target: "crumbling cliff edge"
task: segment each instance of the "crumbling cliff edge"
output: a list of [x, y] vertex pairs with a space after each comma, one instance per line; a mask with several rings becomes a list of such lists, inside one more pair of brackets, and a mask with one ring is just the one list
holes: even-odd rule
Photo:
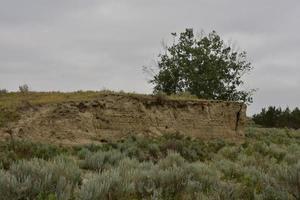
[[246, 107], [243, 103], [234, 102], [199, 100], [179, 100], [147, 95], [103, 94], [92, 100], [82, 101], [69, 101], [60, 103], [35, 105], [22, 110], [20, 120], [12, 126], [12, 130], [14, 137], [41, 141], [66, 144], [79, 144], [106, 141], [117, 140], [130, 134], [134, 134], [150, 136], [157, 136], [166, 133], [173, 133], [177, 132], [189, 136], [204, 139], [211, 139], [220, 138], [235, 141], [243, 138], [245, 122], [246, 122]]

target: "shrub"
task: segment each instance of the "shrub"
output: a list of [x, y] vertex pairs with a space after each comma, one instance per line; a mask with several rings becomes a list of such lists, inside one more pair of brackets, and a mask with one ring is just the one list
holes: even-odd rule
[[18, 192], [20, 188], [19, 187], [18, 181], [17, 181], [16, 177], [13, 176], [9, 173], [5, 171], [1, 170], [0, 171], [0, 198], [3, 199], [18, 199]]
[[281, 186], [284, 186], [291, 195], [296, 199], [300, 199], [300, 160], [297, 164], [289, 166], [287, 165], [282, 164], [280, 165], [275, 165], [271, 171], [272, 175], [273, 173], [276, 179], [277, 178]]
[[222, 155], [223, 157], [232, 161], [235, 161], [237, 158], [240, 152], [240, 151], [239, 147], [233, 146], [227, 146], [223, 148], [218, 152], [218, 153]]
[[5, 109], [0, 107], [0, 127], [4, 127], [8, 125], [10, 122], [14, 122], [18, 120], [19, 120], [20, 116], [15, 110], [11, 109]]
[[286, 164], [290, 166], [294, 166], [299, 162], [300, 154], [300, 145], [294, 144], [287, 146], [287, 153], [283, 160], [283, 163], [288, 163]]
[[255, 151], [263, 155], [264, 156], [266, 156], [269, 152], [269, 146], [264, 142], [255, 142], [253, 146], [254, 149], [252, 150]]
[[77, 152], [81, 151], [82, 149], [86, 149], [90, 151], [91, 152], [96, 152], [102, 150], [103, 150], [103, 145], [102, 145], [91, 143], [92, 144], [87, 144], [82, 146], [78, 146], [74, 147], [74, 150]]
[[187, 173], [188, 172], [184, 170], [184, 168], [176, 166], [176, 165], [171, 166], [173, 167], [168, 167], [170, 168], [164, 170], [160, 170], [158, 174], [159, 178], [159, 186], [161, 189], [161, 193], [162, 199], [171, 199], [169, 200], [178, 199], [182, 199], [183, 192], [185, 189], [188, 183], [189, 177]]
[[287, 152], [284, 147], [276, 145], [277, 144], [271, 144], [269, 148], [269, 154], [270, 156], [275, 158], [278, 162], [281, 162], [287, 154]]
[[[74, 188], [81, 181], [79, 168], [70, 160], [62, 157], [58, 157], [51, 162], [47, 162], [43, 160], [39, 159], [34, 159], [30, 161], [19, 161], [13, 164], [5, 175], [0, 187], [2, 186], [0, 195], [8, 195], [14, 197], [10, 199], [28, 199], [45, 198], [50, 196], [48, 195], [54, 194], [57, 199], [70, 199]], [[9, 190], [3, 191], [3, 185], [7, 186]]]
[[97, 175], [82, 186], [79, 192], [79, 199], [84, 200], [93, 200], [104, 199], [111, 200], [128, 199], [128, 197], [132, 192], [133, 194], [133, 185], [128, 182], [120, 176], [118, 169], [112, 169]]
[[37, 143], [26, 140], [14, 140], [14, 143], [3, 143], [5, 142], [0, 143], [0, 163], [2, 163], [3, 167], [3, 168], [8, 169], [12, 162], [22, 159], [39, 158], [43, 159], [48, 160], [60, 154], [67, 152], [67, 149], [61, 148], [63, 147], [58, 147], [54, 145], [48, 144]]
[[83, 160], [82, 168], [86, 169], [95, 170], [102, 172], [103, 170], [108, 168], [111, 166], [116, 166], [120, 160], [124, 158], [124, 155], [120, 152], [117, 150], [113, 150], [105, 152], [99, 151], [86, 157], [84, 161]]
[[144, 151], [140, 149], [134, 144], [131, 146], [127, 146], [129, 147], [122, 152], [127, 156], [131, 158], [136, 158], [140, 161], [142, 162], [143, 161], [147, 160], [147, 157]]
[[290, 199], [287, 192], [278, 188], [275, 188], [269, 185], [265, 187], [261, 194], [255, 194], [254, 197], [255, 199], [260, 200], [272, 200], [277, 199], [284, 200], [288, 200]]
[[[0, 143], [0, 198], [21, 200], [26, 199], [48, 200], [67, 199], [121, 199], [182, 199], [186, 200], [199, 199], [284, 199], [300, 199], [300, 174], [300, 151], [298, 133], [284, 130], [273, 130], [260, 129], [254, 131], [250, 138], [246, 136], [244, 144], [230, 144], [221, 140], [203, 142], [191, 139], [174, 134], [156, 138], [149, 138], [131, 137], [122, 141], [100, 145], [89, 145], [74, 148], [74, 155], [80, 158], [79, 162], [85, 173], [82, 180], [81, 171], [75, 161], [67, 157], [68, 149], [24, 141], [16, 141], [14, 147], [9, 144]], [[31, 158], [38, 157], [31, 160], [18, 160]], [[63, 153], [65, 156], [55, 156]], [[87, 170], [98, 170], [96, 172]]]
[[222, 159], [224, 160], [215, 161], [215, 163], [218, 169], [223, 173], [223, 177], [228, 180], [233, 179], [239, 179], [242, 174], [241, 170], [241, 166], [238, 164], [229, 160], [226, 160]]
[[188, 192], [194, 194], [195, 196], [199, 192], [206, 194], [207, 194], [213, 190], [217, 185], [219, 181], [219, 173], [216, 168], [212, 165], [209, 165], [205, 163], [200, 162], [194, 163], [189, 164], [184, 168], [187, 172], [189, 177], [189, 181], [187, 187]]
[[158, 160], [161, 155], [160, 149], [158, 144], [154, 143], [150, 143], [148, 146], [148, 150], [149, 154], [153, 160]]
[[185, 163], [184, 157], [183, 159], [180, 155], [181, 154], [179, 154], [175, 152], [169, 151], [167, 157], [163, 159], [158, 162], [158, 167], [159, 165], [160, 169], [164, 169], [164, 170], [169, 168], [176, 167], [182, 167]]
[[209, 152], [213, 152], [216, 153], [221, 149], [226, 146], [226, 142], [224, 140], [220, 139], [215, 139], [217, 140], [209, 141], [208, 144], [208, 148]]
[[28, 93], [29, 91], [29, 86], [26, 84], [22, 85], [19, 86], [19, 91], [22, 93]]
[[156, 165], [150, 162], [141, 163], [134, 173], [134, 180], [135, 191], [137, 195], [140, 199], [150, 198], [169, 199], [181, 199], [184, 192], [188, 183], [189, 177], [188, 173], [185, 169], [184, 165], [185, 165], [183, 158], [178, 154], [174, 153], [170, 153], [166, 158], [162, 160]]
[[75, 161], [67, 157], [61, 156], [59, 156], [54, 158], [50, 165], [54, 174], [58, 176], [62, 176], [66, 178], [66, 180], [67, 180], [74, 184], [77, 184], [81, 182], [81, 172], [78, 166], [75, 162]]
[[266, 183], [265, 178], [267, 175], [265, 174], [261, 171], [254, 167], [250, 165], [241, 169], [241, 175], [238, 180], [241, 184], [241, 185], [239, 188], [240, 196], [244, 199], [255, 199], [255, 194], [257, 193], [261, 193], [264, 189], [264, 187], [269, 183]]
[[213, 195], [212, 193], [213, 199], [228, 200], [238, 200], [240, 199], [239, 196], [237, 185], [234, 184], [229, 182], [220, 182], [215, 189]]
[[77, 152], [77, 156], [81, 159], [85, 159], [86, 157], [90, 156], [91, 152], [86, 148], [82, 148], [81, 150]]
[[241, 152], [237, 157], [237, 161], [235, 162], [237, 162], [244, 167], [247, 166], [255, 166], [257, 163], [257, 159], [261, 159], [258, 157], [253, 156], [255, 155], [249, 155], [249, 156], [243, 152]]
[[17, 155], [12, 151], [4, 151], [0, 152], [0, 162], [1, 168], [6, 169], [8, 169], [13, 162], [17, 160]]
[[208, 156], [207, 150], [205, 150], [205, 145], [198, 140], [192, 140], [179, 134], [166, 134], [160, 144], [160, 146], [161, 152], [165, 155], [166, 155], [168, 151], [174, 151], [179, 153], [182, 157], [191, 162], [199, 160], [205, 160], [209, 157]]
[[157, 166], [150, 162], [146, 162], [141, 164], [140, 164], [138, 169], [135, 171], [134, 176], [134, 186], [136, 195], [141, 199], [149, 198], [150, 197], [154, 197], [158, 195], [160, 195], [159, 186], [159, 170]]
[[[133, 178], [133, 176], [131, 173], [140, 166], [140, 162], [139, 164], [138, 160], [134, 159], [131, 159], [127, 157], [123, 159], [119, 162], [118, 167], [120, 174], [125, 177], [128, 178], [128, 180]], [[132, 175], [132, 177], [127, 177], [125, 176], [130, 176]]]
[[34, 158], [34, 157], [43, 159], [47, 160], [53, 158], [58, 155], [62, 153], [66, 152], [66, 149], [53, 145], [49, 144], [37, 143], [31, 141], [25, 140], [16, 140], [14, 143], [14, 147], [10, 146], [8, 146], [9, 149], [14, 151], [18, 156], [20, 158]]

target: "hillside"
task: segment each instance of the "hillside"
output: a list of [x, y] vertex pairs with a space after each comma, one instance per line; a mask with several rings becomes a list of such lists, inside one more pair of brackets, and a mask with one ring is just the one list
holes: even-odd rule
[[102, 92], [48, 93], [38, 93], [34, 92], [26, 93], [11, 93], [0, 95], [0, 122], [2, 126], [0, 130], [2, 139], [10, 139], [10, 132], [15, 138], [28, 139], [35, 141], [72, 145], [77, 144], [97, 143], [112, 141], [122, 139], [129, 135], [135, 135], [158, 136], [170, 133], [178, 133], [183, 135], [205, 139], [228, 139], [233, 141], [237, 141], [243, 138], [243, 133], [246, 117], [246, 107], [242, 104], [234, 102], [211, 101], [182, 96], [146, 95], [139, 94], [119, 93], [107, 91]]
[[101, 92], [52, 93], [9, 93], [0, 95], [0, 200], [14, 199], [65, 200], [125, 200], [129, 199], [138, 200], [150, 199], [167, 200], [190, 200], [199, 199], [209, 200], [272, 199], [295, 200], [300, 199], [300, 131], [285, 129], [265, 129], [246, 126], [245, 105], [233, 102], [211, 101], [179, 96], [172, 97], [119, 93], [105, 91]]

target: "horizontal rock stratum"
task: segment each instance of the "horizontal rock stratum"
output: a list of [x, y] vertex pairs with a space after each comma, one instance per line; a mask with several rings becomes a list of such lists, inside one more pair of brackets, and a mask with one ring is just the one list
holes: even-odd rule
[[65, 144], [81, 144], [95, 142], [100, 142], [118, 140], [126, 136], [133, 134], [151, 136], [156, 136], [168, 133], [178, 133], [193, 137], [204, 139], [228, 139], [233, 141], [240, 140], [243, 136], [243, 131], [246, 119], [246, 107], [243, 103], [221, 101], [195, 100], [170, 99], [163, 96], [141, 95], [133, 95], [118, 93], [101, 93], [90, 99], [73, 101], [74, 100], [52, 103], [28, 104], [17, 111], [21, 113], [21, 118], [10, 127], [15, 137], [33, 140]]

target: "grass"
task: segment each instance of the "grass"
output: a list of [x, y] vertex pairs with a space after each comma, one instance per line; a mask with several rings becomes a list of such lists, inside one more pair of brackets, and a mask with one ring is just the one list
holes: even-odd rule
[[[192, 199], [277, 199], [296, 200], [300, 198], [300, 130], [278, 129], [267, 129], [251, 127], [246, 130], [246, 140], [241, 144], [236, 144], [220, 140], [202, 141], [176, 134], [165, 135], [158, 138], [148, 138], [133, 136], [121, 141], [113, 143], [96, 144], [72, 147], [68, 149], [51, 145], [31, 143], [27, 141], [17, 141], [12, 149], [11, 144], [1, 144], [1, 151], [6, 157], [0, 157], [0, 198], [13, 199], [72, 199], [89, 200], [106, 199], [111, 200], [118, 199], [181, 199], [185, 200]], [[5, 165], [5, 160], [14, 156], [9, 165]]]
[[[15, 122], [20, 118], [18, 110], [24, 107], [39, 105], [52, 104], [67, 102], [76, 102], [94, 100], [98, 98], [102, 95], [111, 94], [116, 94], [125, 95], [125, 93], [123, 92], [118, 92], [108, 91], [81, 91], [64, 93], [62, 92], [16, 92], [0, 93], [0, 128], [7, 126], [11, 122]], [[127, 95], [134, 95], [136, 94], [131, 94], [126, 94]]]
[[10, 122], [12, 122], [17, 121], [20, 117], [19, 113], [15, 110], [17, 109], [11, 108], [1, 108], [0, 106], [0, 128], [3, 127], [7, 126]]
[[154, 95], [141, 94], [133, 93], [127, 93], [122, 91], [118, 92], [107, 90], [103, 90], [101, 91], [87, 91], [65, 92], [27, 92], [23, 93], [19, 92], [11, 92], [0, 94], [0, 108], [12, 108], [20, 106], [26, 102], [32, 105], [51, 104], [66, 102], [75, 101], [73, 102], [84, 101], [94, 100], [105, 95], [112, 95], [129, 96], [139, 98], [147, 98], [156, 97], [157, 99], [174, 100], [201, 100], [195, 96], [188, 93], [182, 93], [174, 95], [169, 96], [161, 93]]
[[99, 95], [103, 94], [112, 93], [114, 92], [106, 91], [102, 91], [98, 92], [94, 91], [90, 91], [82, 92], [84, 91], [80, 91], [76, 92], [70, 92], [66, 93], [60, 92], [32, 92], [24, 93], [16, 92], [12, 92], [0, 95], [0, 107], [14, 107], [21, 106], [23, 102], [27, 102], [33, 105], [44, 104], [49, 104], [66, 102], [71, 101], [82, 101], [96, 99]]
[[69, 154], [72, 150], [67, 148], [61, 147], [59, 147], [55, 145], [32, 142], [27, 140], [16, 140], [18, 141], [8, 142], [0, 142], [0, 164], [4, 169], [8, 169], [11, 165], [13, 163], [18, 160], [29, 160], [32, 158], [40, 158], [46, 160], [48, 160], [56, 156], [64, 154]]
[[114, 96], [112, 95], [124, 96], [142, 99], [153, 99], [157, 101], [157, 102], [169, 100], [180, 101], [191, 100], [195, 101], [200, 99], [192, 95], [185, 93], [174, 95], [168, 96], [164, 94], [160, 93], [156, 95], [137, 94], [135, 93], [116, 92], [107, 90], [101, 91], [89, 91], [65, 92], [14, 92], [0, 93], [0, 128], [8, 126], [9, 123], [17, 121], [20, 117], [20, 109], [33, 107], [37, 105], [55, 104], [67, 102], [75, 102], [88, 101], [100, 99], [104, 96], [109, 95]]

